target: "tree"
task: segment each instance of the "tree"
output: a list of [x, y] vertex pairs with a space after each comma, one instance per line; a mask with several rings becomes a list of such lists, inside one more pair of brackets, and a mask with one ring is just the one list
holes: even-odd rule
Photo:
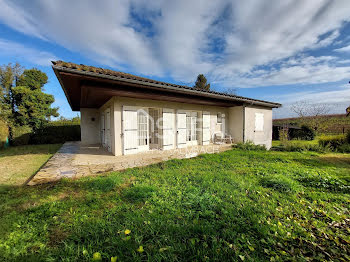
[[17, 63], [13, 67], [11, 63], [10, 64], [1, 66], [0, 69], [0, 88], [1, 86], [0, 95], [0, 116], [5, 120], [12, 120], [8, 118], [15, 113], [15, 102], [13, 96], [13, 89], [17, 84], [19, 78], [23, 71], [22, 67]]
[[237, 89], [235, 88], [228, 88], [224, 90], [223, 93], [231, 95], [237, 95]]
[[312, 102], [305, 100], [300, 101], [296, 102], [291, 106], [291, 110], [295, 113], [301, 118], [306, 117], [319, 116], [328, 114], [330, 110], [329, 105], [328, 105], [324, 103], [310, 103]]
[[348, 108], [347, 106], [346, 113], [347, 113], [346, 116], [349, 116], [350, 114], [350, 105]]
[[1, 89], [0, 100], [0, 117], [6, 121], [9, 127], [9, 137], [11, 141], [13, 138], [11, 130], [16, 126], [29, 126], [34, 132], [49, 120], [51, 116], [58, 116], [58, 108], [52, 108], [51, 106], [54, 101], [54, 97], [51, 95], [43, 92], [43, 88], [48, 79], [46, 74], [35, 68], [27, 70], [25, 70], [18, 64], [10, 64], [0, 67], [0, 85]]
[[325, 115], [329, 113], [330, 109], [329, 105], [324, 103], [310, 103], [312, 102], [306, 100], [302, 100], [295, 103], [291, 105], [291, 110], [295, 113], [301, 118], [304, 123], [310, 126], [315, 130], [317, 130], [320, 123], [316, 118], [319, 116]]
[[197, 78], [194, 88], [196, 89], [209, 91], [210, 89], [210, 83], [207, 83], [207, 79], [206, 78], [203, 74], [199, 74], [197, 77]]
[[0, 66], [0, 118], [5, 121], [8, 126], [9, 132], [9, 139], [12, 140], [13, 132], [12, 128], [15, 122], [15, 103], [13, 94], [13, 90], [17, 83], [19, 78], [23, 71], [23, 69], [17, 62], [14, 66], [10, 63], [7, 65]]

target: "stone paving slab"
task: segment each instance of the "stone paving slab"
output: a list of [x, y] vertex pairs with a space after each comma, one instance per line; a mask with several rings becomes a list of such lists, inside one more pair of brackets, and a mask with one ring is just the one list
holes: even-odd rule
[[98, 145], [92, 146], [84, 146], [79, 142], [66, 142], [60, 149], [39, 171], [27, 185], [34, 185], [58, 181], [63, 178], [79, 178], [84, 176], [93, 175], [106, 172], [115, 171], [120, 171], [129, 168], [145, 166], [173, 159], [191, 158], [204, 153], [216, 153], [228, 150], [232, 148], [231, 144], [195, 146], [180, 149], [166, 150], [152, 150], [131, 155], [119, 156], [115, 156], [105, 150]]

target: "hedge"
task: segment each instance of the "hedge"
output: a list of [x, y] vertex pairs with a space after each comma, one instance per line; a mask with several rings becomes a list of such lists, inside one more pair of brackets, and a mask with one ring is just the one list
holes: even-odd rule
[[14, 146], [25, 145], [30, 144], [31, 134], [32, 136], [32, 131], [31, 127], [27, 126], [15, 126], [13, 127], [12, 128], [12, 132], [13, 138], [12, 145]]
[[79, 141], [81, 137], [81, 134], [80, 125], [66, 125], [62, 126], [46, 126], [38, 130], [34, 133], [32, 135], [30, 141], [31, 144], [46, 144], [63, 143], [67, 141]]
[[324, 147], [329, 147], [330, 149], [334, 151], [336, 150], [345, 144], [346, 144], [346, 137], [343, 135], [335, 135], [333, 136], [324, 136], [320, 138], [319, 139], [319, 145], [323, 146]]
[[48, 144], [63, 143], [67, 141], [80, 141], [81, 132], [80, 129], [80, 125], [73, 125], [69, 124], [67, 125], [60, 125], [62, 126], [52, 125], [54, 126], [48, 125], [43, 127], [39, 129], [34, 132], [32, 132], [31, 128], [27, 126], [16, 127], [13, 129], [14, 137], [12, 144], [15, 146], [21, 145], [34, 144]]

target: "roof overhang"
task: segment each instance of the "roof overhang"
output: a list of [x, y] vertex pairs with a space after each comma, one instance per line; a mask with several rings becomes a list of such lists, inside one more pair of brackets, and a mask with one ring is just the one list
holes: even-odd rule
[[73, 111], [78, 111], [82, 108], [98, 108], [108, 101], [111, 97], [116, 96], [147, 99], [163, 101], [187, 103], [196, 104], [229, 107], [243, 105], [253, 105], [274, 108], [280, 107], [281, 104], [247, 98], [238, 96], [219, 93], [211, 91], [207, 92], [185, 87], [172, 85], [154, 81], [147, 81], [134, 78], [129, 78], [118, 76], [108, 75], [59, 66], [54, 65], [53, 69], [64, 91], [68, 101]]

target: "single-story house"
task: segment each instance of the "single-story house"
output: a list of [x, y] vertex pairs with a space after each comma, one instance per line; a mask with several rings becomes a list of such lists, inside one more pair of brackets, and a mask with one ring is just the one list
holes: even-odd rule
[[116, 71], [60, 61], [55, 61], [52, 67], [63, 89], [73, 111], [81, 111], [81, 144], [101, 144], [116, 156], [146, 151], [154, 149], [164, 150], [180, 148], [196, 145], [207, 145], [213, 143], [216, 137], [230, 137], [236, 142], [250, 141], [270, 148], [272, 140], [272, 109], [282, 106], [280, 104], [271, 102], [211, 91], [198, 90], [191, 87], [162, 82]]

